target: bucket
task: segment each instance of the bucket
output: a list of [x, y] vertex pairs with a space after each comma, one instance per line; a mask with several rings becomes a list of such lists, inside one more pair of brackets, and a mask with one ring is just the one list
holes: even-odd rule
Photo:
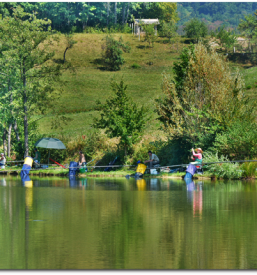
[[158, 173], [156, 169], [150, 169], [150, 174], [155, 175], [159, 174]]

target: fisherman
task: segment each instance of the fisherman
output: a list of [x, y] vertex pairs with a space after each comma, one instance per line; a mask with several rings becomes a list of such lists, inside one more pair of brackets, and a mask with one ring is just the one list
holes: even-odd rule
[[33, 162], [33, 158], [29, 156], [25, 157], [23, 166], [20, 174], [21, 178], [23, 178], [29, 175], [29, 172], [32, 166]]
[[80, 152], [79, 150], [79, 156], [80, 154], [79, 159], [79, 163], [78, 161], [79, 166], [84, 165], [82, 166], [86, 165], [86, 160], [84, 155], [81, 150]]
[[192, 147], [192, 152], [193, 156], [191, 158], [196, 161], [192, 162], [189, 163], [191, 164], [202, 164], [202, 154], [203, 152], [201, 148], [197, 148], [196, 151], [197, 152], [196, 154], [194, 150]]
[[149, 167], [150, 169], [155, 165], [160, 163], [159, 161], [159, 157], [158, 159], [157, 155], [153, 154], [152, 151], [148, 151], [149, 158], [150, 159], [143, 162], [145, 163], [149, 163]]
[[41, 158], [41, 155], [37, 148], [34, 149], [35, 153], [35, 156], [33, 160], [34, 160], [36, 166], [39, 166]]

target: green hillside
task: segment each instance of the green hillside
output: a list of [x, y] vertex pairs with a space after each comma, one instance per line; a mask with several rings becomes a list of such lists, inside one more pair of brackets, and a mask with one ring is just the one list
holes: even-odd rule
[[[52, 130], [50, 121], [52, 116], [46, 116], [39, 121], [39, 132], [48, 136], [55, 134], [70, 135], [75, 136], [84, 134], [89, 130], [92, 119], [98, 113], [95, 109], [95, 103], [97, 99], [104, 101], [111, 95], [110, 84], [112, 78], [119, 82], [123, 78], [128, 87], [128, 94], [140, 105], [146, 105], [152, 113], [154, 110], [154, 99], [158, 97], [161, 93], [162, 73], [165, 72], [172, 74], [172, 70], [173, 62], [179, 60], [179, 55], [182, 48], [189, 45], [189, 41], [182, 38], [179, 42], [172, 46], [167, 43], [167, 39], [159, 38], [153, 48], [149, 48], [147, 43], [130, 34], [115, 34], [114, 37], [118, 38], [122, 35], [124, 41], [130, 43], [131, 47], [130, 53], [124, 53], [125, 63], [120, 71], [113, 72], [105, 70], [102, 64], [102, 46], [104, 42], [105, 34], [85, 34], [75, 34], [74, 38], [77, 42], [72, 49], [68, 50], [66, 57], [75, 69], [74, 73], [70, 71], [65, 71], [62, 78], [66, 83], [65, 87], [60, 99], [56, 104], [56, 109], [61, 110], [70, 120], [67, 125], [63, 125], [63, 129]], [[256, 88], [255, 78], [256, 72], [256, 68], [244, 69], [251, 65], [246, 59], [244, 63], [230, 63], [235, 67], [240, 66], [246, 81], [247, 92], [255, 96]], [[55, 46], [56, 55], [55, 60], [62, 59], [65, 48], [63, 35], [61, 37], [59, 45]], [[160, 124], [156, 119], [155, 113], [149, 123], [148, 132], [163, 134], [157, 130]], [[136, 69], [132, 68], [132, 64], [137, 64], [141, 67]], [[153, 64], [149, 65], [150, 60]]]
[[[50, 130], [50, 117], [48, 116], [40, 120], [39, 126], [40, 132], [49, 135], [52, 133], [56, 133], [68, 134], [72, 131], [73, 135], [83, 133], [88, 130], [92, 121], [92, 116], [96, 115], [95, 106], [96, 100], [104, 101], [111, 95], [110, 84], [112, 78], [119, 82], [123, 78], [128, 87], [128, 94], [140, 105], [144, 104], [148, 106], [149, 110], [154, 111], [154, 100], [161, 92], [162, 72], [171, 73], [173, 62], [178, 60], [178, 53], [183, 48], [183, 43], [178, 43], [174, 49], [169, 45], [165, 39], [159, 38], [153, 48], [149, 48], [147, 43], [139, 40], [130, 34], [121, 34], [125, 42], [129, 42], [131, 46], [131, 53], [124, 53], [125, 63], [120, 71], [114, 72], [108, 71], [101, 65], [102, 49], [101, 47], [104, 42], [105, 34], [75, 34], [74, 38], [77, 42], [72, 49], [68, 50], [66, 55], [67, 59], [75, 68], [75, 73], [66, 70], [63, 74], [63, 78], [66, 82], [62, 95], [56, 106], [57, 110], [63, 110], [66, 114], [66, 116], [73, 119], [65, 126], [63, 130]], [[58, 47], [57, 45], [55, 60], [62, 59], [65, 47], [62, 38]], [[160, 124], [152, 119], [151, 125], [155, 130]], [[137, 64], [141, 67], [136, 69], [132, 68], [132, 64]], [[121, 36], [117, 34], [113, 37], [118, 38]], [[154, 63], [149, 66], [149, 62]], [[177, 45], [179, 50], [177, 53]], [[63, 106], [67, 109], [66, 111]]]

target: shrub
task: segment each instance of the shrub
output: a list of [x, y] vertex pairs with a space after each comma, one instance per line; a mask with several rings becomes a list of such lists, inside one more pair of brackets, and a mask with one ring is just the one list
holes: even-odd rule
[[131, 67], [135, 69], [141, 68], [141, 66], [139, 64], [135, 63], [131, 66]]
[[[216, 164], [208, 164], [204, 166], [207, 171], [213, 175], [219, 178], [230, 179], [239, 178], [241, 177], [243, 172], [240, 168], [239, 164], [237, 163], [218, 163]], [[218, 153], [214, 154], [209, 152], [205, 152], [204, 155], [204, 163], [213, 162], [221, 162], [228, 161], [230, 160], [226, 157], [222, 155], [223, 156], [218, 157]]]
[[123, 51], [125, 52], [129, 52], [130, 48], [129, 43], [123, 43], [123, 40], [121, 36], [118, 42], [111, 36], [107, 35], [105, 39], [106, 39], [105, 45], [102, 47], [104, 51], [104, 61], [108, 69], [112, 71], [119, 71], [124, 62], [124, 58], [122, 56]]
[[246, 162], [242, 164], [241, 168], [243, 171], [242, 177], [243, 175], [243, 177], [247, 177], [247, 178], [256, 176], [257, 162]]
[[246, 89], [251, 89], [252, 87], [253, 86], [250, 85], [246, 86]]

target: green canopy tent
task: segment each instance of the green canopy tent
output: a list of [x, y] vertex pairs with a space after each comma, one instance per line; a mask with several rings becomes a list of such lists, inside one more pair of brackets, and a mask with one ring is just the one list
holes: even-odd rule
[[[52, 149], [66, 149], [65, 145], [58, 139], [54, 138], [42, 138], [35, 143], [35, 147], [38, 147]], [[48, 167], [49, 165], [50, 153], [50, 149], [48, 152]]]

